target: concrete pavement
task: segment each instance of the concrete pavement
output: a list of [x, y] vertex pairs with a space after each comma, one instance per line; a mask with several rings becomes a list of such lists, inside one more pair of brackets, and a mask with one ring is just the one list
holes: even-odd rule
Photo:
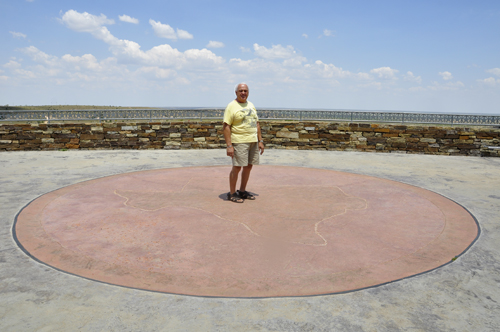
[[436, 192], [462, 205], [475, 216], [481, 228], [481, 233], [476, 243], [453, 263], [428, 273], [377, 287], [343, 294], [315, 296], [254, 299], [238, 298], [211, 298], [169, 294], [138, 290], [101, 283], [61, 272], [31, 259], [13, 241], [12, 228], [16, 216], [22, 208], [41, 195], [79, 182], [127, 172], [176, 167], [229, 165], [229, 161], [223, 150], [191, 150], [187, 151], [84, 151], [16, 152], [0, 154], [0, 207], [0, 330], [5, 331], [495, 331], [500, 329], [500, 320], [497, 313], [500, 308], [499, 270], [500, 160], [487, 158], [311, 151], [266, 150], [262, 164], [318, 168], [372, 176], [406, 183]]

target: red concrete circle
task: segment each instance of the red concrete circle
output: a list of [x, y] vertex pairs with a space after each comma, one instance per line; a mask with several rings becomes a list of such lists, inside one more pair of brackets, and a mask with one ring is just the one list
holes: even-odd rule
[[41, 196], [20, 212], [15, 225], [15, 234], [20, 245], [33, 257], [55, 268], [91, 279], [124, 286], [170, 293], [209, 296], [244, 297], [299, 296], [342, 292], [378, 285], [428, 271], [447, 263], [468, 248], [478, 234], [478, 227], [473, 217], [461, 206], [442, 196], [424, 189], [384, 179], [328, 170], [273, 166], [255, 166], [247, 189], [256, 194], [257, 199], [239, 204], [226, 201], [229, 167], [203, 167], [154, 170], [117, 175], [72, 185]]

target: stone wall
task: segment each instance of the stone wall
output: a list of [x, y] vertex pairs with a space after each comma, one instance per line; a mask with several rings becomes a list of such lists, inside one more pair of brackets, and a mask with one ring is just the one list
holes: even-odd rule
[[[261, 121], [262, 134], [267, 148], [283, 149], [314, 150], [369, 151], [391, 153], [406, 153], [485, 156], [500, 157], [500, 150], [490, 147], [500, 147], [500, 128], [481, 126], [467, 127], [354, 123], [277, 121]], [[36, 123], [0, 124], [0, 151], [82, 149], [208, 149], [225, 147], [221, 121], [179, 121], [177, 122], [117, 122], [95, 123]]]

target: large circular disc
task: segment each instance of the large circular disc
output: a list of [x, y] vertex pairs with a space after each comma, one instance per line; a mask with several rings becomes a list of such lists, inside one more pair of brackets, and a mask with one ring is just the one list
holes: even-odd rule
[[204, 296], [248, 297], [303, 296], [350, 291], [382, 284], [431, 270], [446, 264], [469, 247], [478, 234], [478, 227], [473, 217], [460, 205], [440, 195], [418, 187], [378, 178], [328, 170], [274, 166], [254, 166], [247, 189], [256, 195], [256, 200], [247, 200], [241, 204], [227, 201], [229, 166], [164, 169], [123, 174], [75, 184], [41, 196], [23, 209], [17, 217], [14, 232], [19, 245], [35, 259], [63, 271], [102, 282], [153, 291]]

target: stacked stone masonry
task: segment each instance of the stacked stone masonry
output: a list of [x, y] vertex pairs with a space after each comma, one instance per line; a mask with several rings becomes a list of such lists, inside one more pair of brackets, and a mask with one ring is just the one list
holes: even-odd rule
[[[267, 148], [305, 150], [368, 151], [387, 153], [406, 153], [452, 155], [487, 156], [500, 157], [500, 128], [481, 126], [466, 127], [354, 123], [276, 121], [261, 121], [262, 134]], [[210, 149], [225, 148], [221, 121], [179, 121], [177, 122], [130, 122], [82, 123], [36, 123], [0, 124], [0, 151], [92, 149]]]

